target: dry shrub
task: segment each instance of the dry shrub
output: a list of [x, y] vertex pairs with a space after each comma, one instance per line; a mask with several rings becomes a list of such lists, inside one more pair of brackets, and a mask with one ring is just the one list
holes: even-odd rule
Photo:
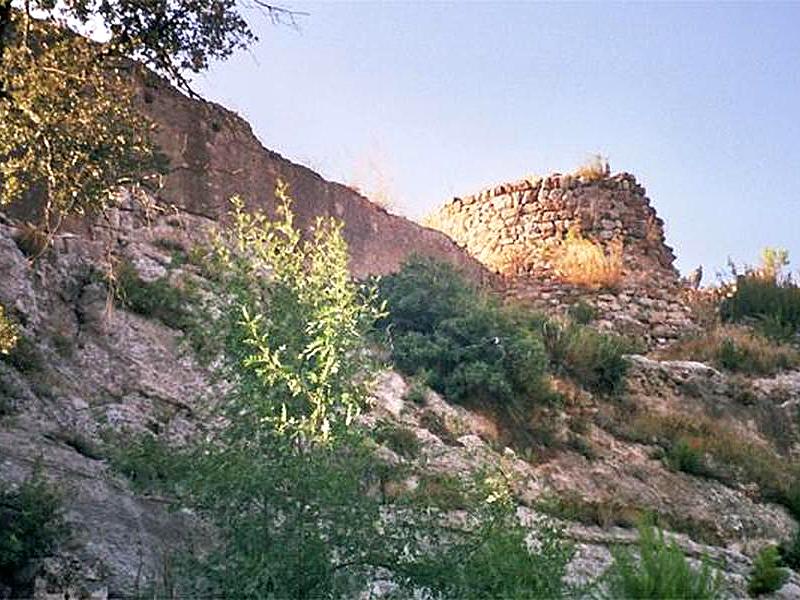
[[584, 237], [578, 228], [571, 228], [563, 243], [554, 250], [552, 260], [558, 276], [568, 283], [593, 289], [613, 289], [618, 287], [621, 282], [623, 274], [623, 242], [618, 239], [612, 240], [607, 253], [603, 245]]
[[631, 419], [629, 414], [622, 416], [621, 429], [617, 433], [630, 440], [650, 444], [657, 444], [669, 449], [680, 443], [689, 445], [704, 458], [704, 475], [712, 477], [730, 485], [741, 483], [754, 483], [760, 487], [762, 495], [789, 507], [791, 490], [798, 473], [798, 466], [786, 460], [765, 444], [749, 440], [739, 432], [705, 416], [680, 414], [661, 414], [642, 412]]
[[46, 251], [50, 244], [51, 238], [44, 229], [30, 223], [24, 223], [19, 229], [14, 239], [17, 246], [24, 255], [32, 259], [38, 258]]
[[498, 260], [498, 269], [501, 274], [506, 277], [512, 278], [516, 276], [523, 275], [527, 272], [530, 266], [530, 252], [520, 247], [515, 247], [502, 253]]
[[582, 164], [575, 170], [575, 175], [589, 181], [596, 181], [607, 177], [610, 173], [610, 166], [607, 158], [599, 154], [592, 155]]
[[701, 335], [688, 337], [680, 340], [659, 354], [662, 359], [694, 360], [709, 363], [719, 368], [751, 375], [771, 375], [781, 370], [793, 368], [800, 366], [800, 353], [789, 345], [778, 343], [747, 327], [739, 325], [727, 325], [713, 328]]
[[358, 160], [357, 160], [348, 184], [349, 188], [361, 194], [375, 204], [385, 209], [396, 208], [394, 179], [389, 175], [388, 162], [380, 148], [373, 148]]

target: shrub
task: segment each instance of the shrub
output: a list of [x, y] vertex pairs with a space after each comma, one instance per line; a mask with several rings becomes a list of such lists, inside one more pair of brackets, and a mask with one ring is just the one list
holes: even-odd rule
[[32, 560], [48, 556], [68, 533], [61, 514], [61, 494], [45, 480], [37, 469], [34, 473], [15, 490], [7, 489], [0, 492], [0, 581], [13, 584], [14, 576], [20, 574], [25, 566]]
[[614, 393], [621, 390], [628, 367], [624, 354], [629, 353], [635, 350], [631, 343], [621, 336], [600, 333], [588, 327], [574, 324], [563, 324], [556, 321], [547, 321], [542, 324], [543, 338], [553, 366], [571, 377], [591, 391], [602, 393]]
[[684, 439], [679, 439], [669, 447], [665, 456], [665, 461], [668, 466], [674, 470], [684, 472], [691, 475], [703, 476], [709, 473], [705, 465], [704, 454], [698, 443]]
[[4, 307], [0, 304], [0, 354], [4, 355], [8, 355], [17, 343], [18, 337], [18, 330], [15, 324], [10, 321], [6, 315]]
[[746, 274], [737, 276], [735, 290], [731, 296], [723, 301], [720, 308], [722, 320], [733, 322], [754, 321], [764, 334], [775, 339], [786, 340], [794, 338], [800, 330], [800, 287], [789, 279], [781, 280], [751, 271]]
[[663, 533], [650, 526], [640, 526], [639, 561], [635, 560], [630, 552], [624, 549], [614, 551], [614, 562], [605, 575], [608, 586], [608, 597], [621, 600], [662, 599], [666, 598], [675, 599], [698, 600], [723, 598], [722, 580], [719, 574], [715, 575], [708, 561], [704, 559], [699, 570], [692, 568], [683, 553], [674, 541], [666, 542]]
[[0, 353], [0, 359], [21, 372], [28, 374], [38, 373], [44, 370], [45, 367], [41, 352], [37, 347], [28, 337], [15, 334], [14, 345], [7, 353]]
[[729, 325], [716, 327], [702, 335], [685, 338], [677, 342], [659, 355], [665, 358], [695, 360], [712, 364], [718, 368], [750, 375], [771, 375], [781, 370], [800, 366], [800, 352], [789, 346], [780, 344], [755, 331], [742, 326]]
[[421, 406], [425, 404], [427, 396], [427, 386], [425, 383], [427, 377], [425, 373], [412, 378], [409, 386], [404, 398], [405, 400]]
[[143, 492], [170, 490], [184, 475], [182, 468], [181, 453], [149, 433], [142, 433], [131, 437], [113, 434], [106, 434], [106, 445], [111, 467], [129, 480], [136, 491]]
[[[339, 224], [323, 222], [306, 242], [294, 226], [283, 187], [277, 195], [285, 200], [280, 220], [271, 223], [262, 214], [246, 215], [235, 204], [232, 229], [220, 232], [215, 254], [221, 265], [220, 292], [230, 299], [227, 313], [206, 315], [213, 330], [225, 341], [221, 371], [233, 384], [224, 402], [216, 404], [223, 410], [221, 428], [189, 454], [192, 468], [185, 472], [185, 499], [214, 525], [218, 536], [209, 551], [190, 560], [182, 592], [188, 597], [237, 597], [308, 598], [354, 597], [363, 591], [378, 567], [388, 568], [402, 598], [423, 586], [438, 594], [460, 589], [464, 577], [478, 578], [464, 566], [471, 566], [487, 580], [506, 556], [485, 555], [480, 548], [493, 538], [486, 534], [508, 524], [510, 535], [520, 536], [520, 528], [514, 529], [512, 504], [496, 490], [463, 490], [466, 510], [463, 529], [437, 507], [404, 504], [387, 511], [376, 494], [370, 494], [371, 483], [382, 478], [388, 467], [377, 461], [373, 445], [352, 419], [365, 401], [374, 366], [366, 359], [367, 333], [380, 312], [371, 293], [360, 289], [348, 278], [348, 256]], [[549, 590], [559, 591], [566, 561], [555, 542], [532, 555], [536, 565], [553, 565], [548, 572], [533, 570], [527, 580], [541, 576]], [[402, 444], [408, 448], [409, 439], [402, 434]]]
[[761, 550], [754, 561], [753, 566], [748, 583], [748, 593], [752, 596], [758, 596], [769, 593], [775, 592], [785, 584], [789, 577], [789, 572], [785, 569], [780, 567], [780, 555], [777, 547], [773, 546], [768, 546]]
[[396, 453], [408, 459], [413, 459], [419, 456], [422, 446], [414, 431], [410, 429], [388, 423], [381, 423], [372, 434], [377, 442], [386, 446]]
[[779, 548], [782, 560], [789, 567], [796, 571], [800, 570], [800, 530], [798, 530], [791, 539], [783, 543]]
[[189, 327], [192, 319], [190, 310], [191, 298], [187, 290], [180, 289], [171, 284], [167, 275], [151, 282], [144, 281], [140, 278], [134, 266], [129, 262], [121, 262], [115, 270], [113, 283], [115, 299], [121, 306], [130, 311], [143, 316], [160, 320], [164, 324], [175, 329], [183, 330]]
[[400, 272], [384, 278], [380, 283], [380, 294], [387, 303], [389, 313], [380, 324], [389, 332], [393, 359], [399, 370], [410, 375], [425, 375], [426, 383], [455, 403], [486, 406], [508, 415], [512, 406], [523, 410], [533, 401], [545, 399], [549, 396], [543, 378], [547, 363], [544, 347], [538, 333], [530, 328], [520, 327], [517, 319], [467, 282], [452, 266], [422, 258], [415, 258], [406, 263]]
[[467, 488], [467, 504], [481, 507], [468, 513], [468, 526], [462, 529], [448, 528], [451, 533], [435, 540], [432, 550], [417, 555], [415, 560], [398, 565], [398, 574], [410, 584], [428, 590], [430, 597], [475, 600], [489, 598], [517, 599], [558, 598], [566, 596], [563, 582], [568, 564], [573, 554], [573, 547], [564, 541], [560, 531], [545, 520], [540, 521], [533, 532], [520, 524], [514, 512], [509, 493], [504, 486], [493, 489], [496, 480], [489, 478], [487, 483], [475, 490]]
[[553, 264], [558, 275], [565, 281], [574, 285], [595, 289], [615, 289], [621, 283], [623, 275], [623, 245], [621, 240], [616, 240], [611, 243], [607, 253], [602, 244], [584, 237], [578, 228], [572, 228], [562, 244], [554, 249], [552, 257]]
[[597, 308], [590, 304], [584, 300], [580, 300], [569, 307], [567, 313], [570, 319], [574, 322], [580, 325], [587, 325], [596, 319], [598, 314]]

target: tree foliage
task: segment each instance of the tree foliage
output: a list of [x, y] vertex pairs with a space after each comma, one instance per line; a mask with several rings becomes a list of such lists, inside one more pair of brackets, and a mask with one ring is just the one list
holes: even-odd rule
[[[243, 15], [235, 0], [201, 0], [196, 2], [119, 0], [28, 0], [21, 10], [12, 9], [10, 0], [0, 0], [0, 135], [0, 206], [31, 197], [43, 200], [43, 220], [48, 227], [56, 228], [64, 214], [101, 210], [111, 201], [115, 187], [124, 184], [152, 184], [167, 166], [151, 139], [152, 124], [134, 110], [133, 58], [190, 92], [187, 75], [205, 70], [212, 60], [224, 59], [257, 39]], [[255, 0], [254, 6], [260, 6], [275, 17], [294, 14]], [[71, 28], [83, 33], [93, 33], [104, 41], [93, 41], [75, 34]]]
[[281, 202], [276, 222], [261, 213], [247, 214], [238, 200], [234, 202], [230, 228], [218, 232], [207, 268], [215, 292], [206, 306], [207, 335], [223, 340], [217, 363], [231, 388], [213, 416], [208, 439], [193, 450], [183, 486], [184, 501], [209, 519], [217, 529], [214, 546], [189, 558], [181, 593], [193, 597], [280, 598], [350, 598], [364, 592], [375, 578], [389, 577], [403, 598], [424, 587], [443, 598], [461, 598], [470, 589], [513, 597], [557, 597], [562, 591], [561, 579], [570, 551], [549, 529], [540, 551], [530, 554], [524, 541], [528, 531], [515, 520], [512, 502], [502, 483], [486, 477], [463, 483], [468, 501], [459, 520], [448, 517], [448, 510], [414, 497], [389, 505], [380, 492], [380, 482], [391, 476], [394, 468], [379, 459], [374, 438], [353, 420], [367, 399], [367, 383], [374, 373], [368, 350], [368, 331], [383, 313], [373, 288], [356, 285], [349, 277], [347, 251], [339, 223], [321, 219], [307, 238], [295, 227], [285, 186], [276, 191]]

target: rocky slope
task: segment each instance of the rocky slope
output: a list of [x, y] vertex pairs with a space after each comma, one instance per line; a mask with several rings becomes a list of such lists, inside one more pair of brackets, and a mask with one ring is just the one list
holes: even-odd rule
[[[36, 598], [128, 597], [165, 574], [165, 563], [195, 524], [189, 514], [169, 512], [163, 498], [137, 494], [126, 479], [112, 471], [103, 451], [102, 431], [147, 431], [166, 439], [183, 438], [195, 431], [197, 408], [215, 396], [215, 389], [176, 331], [159, 321], [112, 306], [102, 272], [109, 260], [130, 262], [144, 281], [166, 277], [178, 287], [184, 278], [197, 276], [197, 269], [179, 258], [210, 220], [189, 212], [149, 213], [130, 198], [90, 228], [91, 236], [66, 233], [32, 266], [25, 254], [24, 231], [5, 220], [0, 225], [0, 300], [23, 326], [24, 354], [0, 363], [0, 480], [5, 485], [20, 484], [36, 465], [64, 490], [66, 514], [72, 533], [58, 553], [19, 578], [36, 578]], [[765, 501], [749, 486], [668, 470], [655, 443], [626, 429], [636, 411], [680, 416], [690, 414], [725, 422], [743, 438], [774, 445], [776, 433], [766, 423], [789, 423], [780, 434], [789, 454], [798, 452], [797, 408], [800, 403], [800, 374], [785, 374], [771, 379], [743, 382], [697, 363], [663, 362], [633, 356], [627, 394], [623, 400], [600, 399], [561, 381], [568, 403], [556, 416], [546, 449], [539, 455], [522, 457], [499, 445], [496, 427], [483, 417], [452, 406], [430, 391], [420, 405], [407, 399], [408, 384], [398, 374], [387, 372], [375, 391], [375, 406], [363, 419], [368, 424], [380, 421], [413, 432], [421, 448], [412, 458], [386, 451], [390, 461], [411, 461], [429, 473], [461, 474], [485, 465], [502, 466], [512, 481], [523, 519], [545, 512], [562, 518], [578, 549], [569, 571], [574, 582], [597, 577], [611, 561], [610, 546], [635, 542], [634, 523], [644, 510], [655, 511], [690, 557], [711, 556], [723, 571], [733, 597], [742, 597], [753, 556], [761, 546], [788, 538], [798, 526], [783, 508]], [[789, 598], [800, 596], [800, 579], [795, 574], [776, 597]], [[414, 478], [393, 484], [405, 489], [418, 484]]]

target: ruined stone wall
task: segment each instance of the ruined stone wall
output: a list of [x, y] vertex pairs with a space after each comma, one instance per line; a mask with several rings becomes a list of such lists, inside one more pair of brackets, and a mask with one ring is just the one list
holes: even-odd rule
[[[673, 264], [675, 258], [671, 248], [665, 243], [664, 224], [651, 205], [644, 189], [630, 173], [588, 178], [565, 174], [535, 177], [487, 189], [474, 195], [453, 199], [428, 218], [427, 224], [447, 234], [487, 267], [505, 276], [501, 289], [506, 296], [551, 312], [563, 312], [579, 301], [595, 307], [598, 315], [597, 327], [630, 334], [652, 346], [662, 345], [694, 328], [691, 313], [683, 299], [684, 290]], [[565, 283], [557, 270], [554, 257], [572, 229], [611, 253], [614, 245], [622, 247], [622, 279], [613, 290], [590, 289]]]
[[629, 285], [648, 277], [652, 282], [677, 281], [677, 273], [672, 265], [675, 258], [670, 248], [665, 244], [663, 222], [652, 208], [644, 190], [629, 173], [593, 180], [557, 174], [546, 177], [536, 177], [491, 188], [474, 195], [453, 199], [427, 220], [429, 225], [447, 234], [485, 265], [499, 272], [518, 271], [522, 270], [534, 273], [540, 278], [553, 275], [552, 250], [564, 240], [570, 228], [577, 227], [584, 236], [607, 247], [615, 240], [622, 241], [625, 279]]

